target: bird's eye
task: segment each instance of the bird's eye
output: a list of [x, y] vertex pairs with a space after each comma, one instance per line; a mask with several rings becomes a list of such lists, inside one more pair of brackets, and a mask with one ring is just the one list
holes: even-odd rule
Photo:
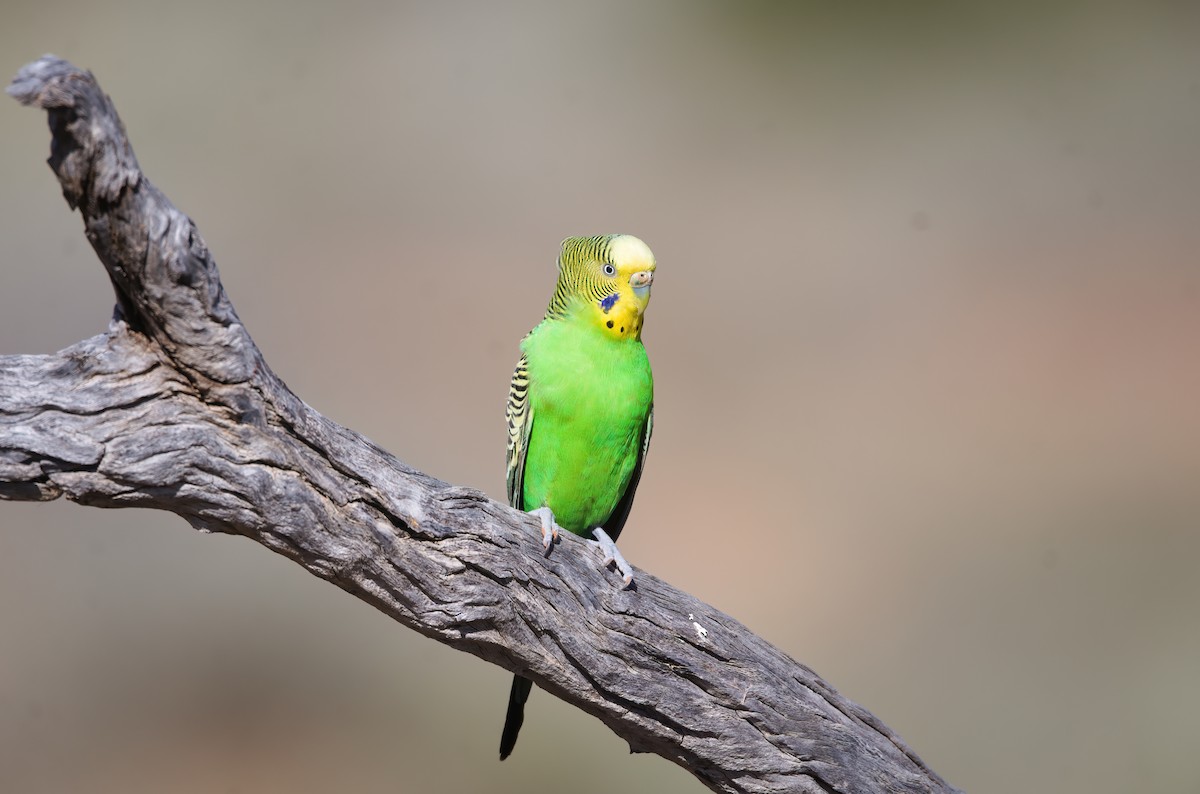
[[603, 273], [608, 276], [612, 276], [616, 274], [616, 268], [611, 264], [605, 264], [603, 267]]

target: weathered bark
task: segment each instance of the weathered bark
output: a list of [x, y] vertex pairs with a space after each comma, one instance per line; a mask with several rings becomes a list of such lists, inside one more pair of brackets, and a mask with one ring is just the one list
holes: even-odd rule
[[891, 730], [806, 668], [717, 610], [642, 571], [633, 590], [619, 590], [579, 539], [568, 536], [553, 554], [543, 557], [536, 521], [473, 490], [449, 485], [421, 473], [304, 404], [269, 369], [224, 292], [213, 259], [192, 222], [143, 176], [113, 106], [91, 75], [49, 55], [23, 68], [7, 91], [23, 103], [47, 109], [52, 135], [51, 165], [114, 285], [118, 304], [108, 331], [53, 355], [0, 357], [0, 498], [18, 500], [69, 499], [92, 506], [157, 508], [177, 513], [198, 529], [248, 536], [425, 635], [527, 676], [544, 689], [598, 717], [637, 751], [655, 752], [687, 768], [713, 790], [733, 792], [953, 792]]

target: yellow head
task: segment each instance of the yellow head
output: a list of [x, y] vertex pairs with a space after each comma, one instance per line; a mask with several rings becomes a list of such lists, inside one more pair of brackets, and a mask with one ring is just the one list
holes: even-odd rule
[[587, 306], [578, 309], [586, 311], [598, 327], [612, 337], [640, 339], [644, 312], [649, 302], [651, 286], [656, 265], [652, 252], [639, 238], [629, 235], [606, 235], [593, 237], [571, 237], [563, 241], [559, 261], [559, 278], [547, 312], [548, 317], [563, 316], [573, 302], [579, 301]]

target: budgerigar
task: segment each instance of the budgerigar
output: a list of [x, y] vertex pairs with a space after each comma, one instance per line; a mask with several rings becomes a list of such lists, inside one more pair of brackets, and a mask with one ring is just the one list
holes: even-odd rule
[[[656, 264], [650, 249], [639, 239], [628, 234], [569, 238], [562, 243], [558, 279], [545, 317], [521, 342], [522, 355], [512, 378], [507, 407], [507, 494], [510, 505], [537, 515], [541, 521], [544, 546], [548, 552], [560, 529], [594, 539], [603, 552], [604, 566], [614, 562], [627, 587], [634, 573], [614, 544], [626, 522], [645, 461], [653, 423], [653, 378], [641, 334]], [[515, 745], [532, 681], [514, 676], [500, 749], [501, 761], [509, 755]]]

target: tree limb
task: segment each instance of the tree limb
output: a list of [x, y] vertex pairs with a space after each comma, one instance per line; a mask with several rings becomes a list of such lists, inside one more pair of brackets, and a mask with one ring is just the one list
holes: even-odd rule
[[118, 303], [107, 332], [52, 355], [0, 356], [0, 499], [37, 501], [59, 498], [102, 507], [147, 507], [172, 511], [200, 530], [244, 535], [283, 555], [414, 630], [533, 679], [541, 688], [601, 719], [638, 752], [654, 752], [685, 767], [715, 792], [954, 792], [879, 720], [735, 620], [643, 571], [634, 590], [620, 591], [573, 536], [548, 558], [542, 555], [537, 522], [473, 489], [452, 486], [418, 472], [361, 436], [325, 418], [298, 399], [268, 367], [223, 290], [214, 261], [193, 223], [143, 176], [113, 105], [90, 74], [48, 55], [22, 69], [7, 91], [20, 101], [46, 109], [52, 134], [51, 164], [70, 207], [80, 209], [89, 240], [112, 279]]

